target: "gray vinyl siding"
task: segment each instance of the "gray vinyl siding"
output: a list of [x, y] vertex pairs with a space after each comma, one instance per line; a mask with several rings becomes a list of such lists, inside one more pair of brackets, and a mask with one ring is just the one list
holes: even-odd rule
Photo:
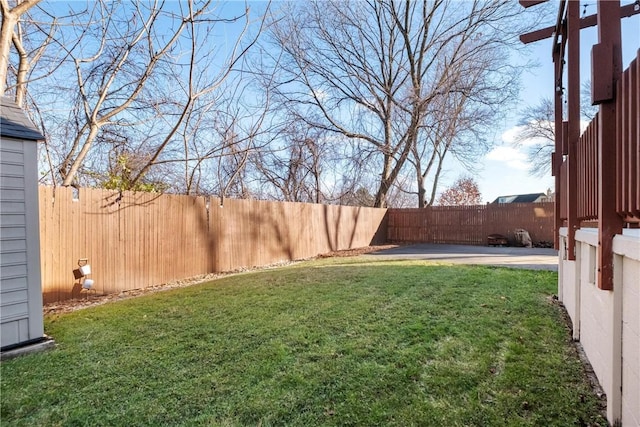
[[1, 137], [0, 142], [0, 327], [1, 346], [3, 347], [42, 337], [44, 333], [42, 318], [42, 301], [40, 277], [39, 232], [37, 181], [37, 143], [33, 141]]

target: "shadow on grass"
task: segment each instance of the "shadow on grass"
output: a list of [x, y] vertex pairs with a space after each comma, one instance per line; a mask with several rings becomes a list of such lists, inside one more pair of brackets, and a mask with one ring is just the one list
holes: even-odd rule
[[29, 425], [92, 423], [106, 425], [574, 425], [606, 425], [571, 346], [558, 308], [547, 301], [554, 291], [557, 275], [551, 272], [520, 271], [489, 267], [435, 266], [422, 262], [384, 262], [360, 264], [353, 260], [326, 259], [279, 269], [227, 277], [221, 280], [48, 318], [46, 328], [59, 344], [58, 350], [2, 363], [2, 424]]

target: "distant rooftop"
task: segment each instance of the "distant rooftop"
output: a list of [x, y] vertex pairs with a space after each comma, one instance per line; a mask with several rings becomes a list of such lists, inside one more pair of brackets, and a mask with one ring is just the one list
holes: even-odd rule
[[532, 203], [542, 201], [546, 201], [547, 197], [546, 193], [529, 193], [531, 194], [510, 195], [497, 197], [492, 203], [496, 204], [501, 203]]
[[27, 140], [37, 141], [45, 139], [41, 132], [35, 126], [21, 108], [9, 97], [3, 96], [0, 103], [0, 136], [9, 137]]

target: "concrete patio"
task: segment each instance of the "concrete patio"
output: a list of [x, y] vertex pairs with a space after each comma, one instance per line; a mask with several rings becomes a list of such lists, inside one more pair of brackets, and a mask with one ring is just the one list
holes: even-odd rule
[[374, 259], [406, 260], [428, 260], [445, 263], [453, 263], [477, 265], [491, 265], [505, 267], [528, 269], [558, 271], [558, 253], [555, 249], [539, 248], [499, 247], [473, 246], [441, 244], [414, 244], [416, 245], [403, 246], [362, 255], [362, 257]]

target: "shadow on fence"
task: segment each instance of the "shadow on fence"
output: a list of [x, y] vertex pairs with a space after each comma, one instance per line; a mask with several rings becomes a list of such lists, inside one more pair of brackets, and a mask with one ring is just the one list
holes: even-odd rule
[[88, 258], [92, 266], [92, 275], [97, 293], [116, 293], [200, 275], [268, 265], [284, 261], [306, 258], [331, 251], [361, 247], [386, 241], [385, 209], [226, 199], [223, 207], [217, 198], [126, 192], [121, 193], [98, 189], [80, 189], [75, 195], [73, 189], [40, 187], [40, 230], [43, 298], [46, 303], [81, 297], [81, 288], [72, 273], [81, 258]]

